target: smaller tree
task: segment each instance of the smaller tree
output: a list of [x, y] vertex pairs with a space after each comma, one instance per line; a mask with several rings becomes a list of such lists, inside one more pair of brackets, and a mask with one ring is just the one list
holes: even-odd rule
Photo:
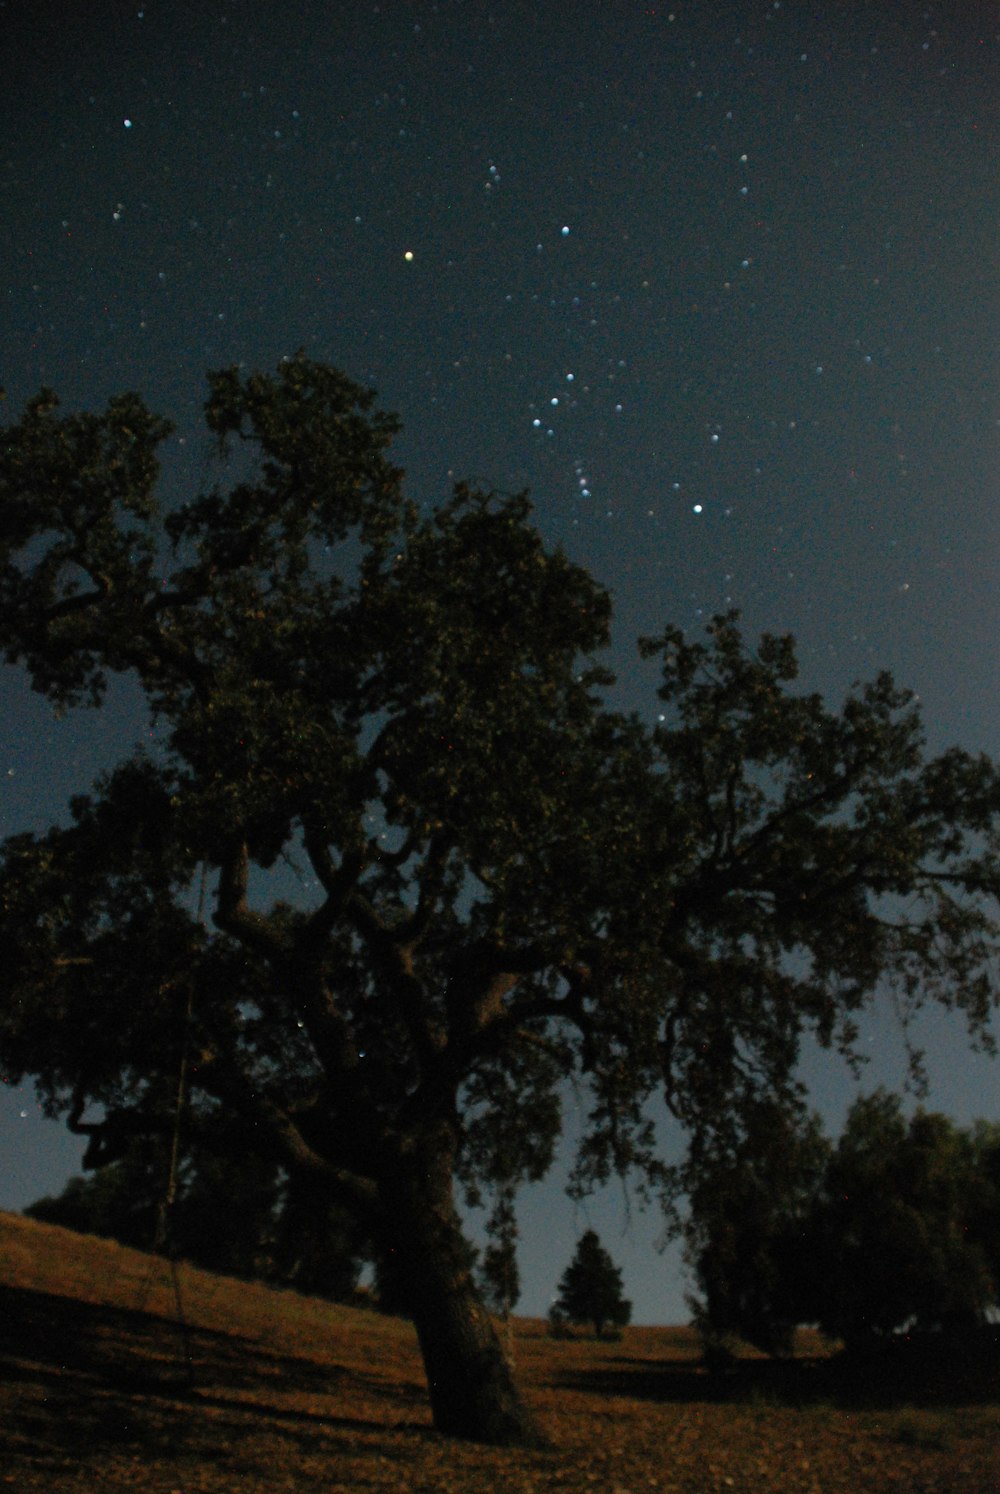
[[573, 1259], [563, 1275], [552, 1314], [555, 1321], [567, 1321], [578, 1324], [593, 1323], [596, 1336], [601, 1337], [607, 1324], [616, 1329], [624, 1327], [631, 1319], [632, 1303], [622, 1295], [622, 1274], [600, 1242], [595, 1231], [588, 1229], [580, 1239]]
[[703, 1296], [688, 1298], [708, 1362], [724, 1366], [732, 1339], [741, 1339], [768, 1354], [780, 1356], [792, 1353], [796, 1324], [808, 1320], [815, 1269], [809, 1234], [832, 1149], [816, 1118], [766, 1101], [748, 1108], [741, 1136], [700, 1155], [698, 1173], [689, 1192], [690, 1211], [685, 1227], [687, 1259]]

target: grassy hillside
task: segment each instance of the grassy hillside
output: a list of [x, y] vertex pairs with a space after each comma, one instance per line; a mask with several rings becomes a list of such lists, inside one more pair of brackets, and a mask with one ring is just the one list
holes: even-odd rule
[[21, 1491], [142, 1489], [150, 1494], [298, 1491], [427, 1491], [597, 1491], [601, 1494], [822, 1491], [988, 1494], [1000, 1490], [1000, 1380], [989, 1363], [957, 1381], [952, 1373], [914, 1394], [883, 1382], [851, 1382], [811, 1344], [792, 1367], [748, 1360], [722, 1385], [705, 1376], [688, 1330], [632, 1328], [619, 1343], [551, 1340], [540, 1321], [518, 1320], [512, 1342], [520, 1378], [556, 1446], [547, 1453], [509, 1453], [448, 1442], [432, 1432], [416, 1339], [409, 1323], [179, 1267], [176, 1276], [186, 1329], [179, 1327], [174, 1281], [167, 1263], [119, 1246], [0, 1212], [0, 1482]]

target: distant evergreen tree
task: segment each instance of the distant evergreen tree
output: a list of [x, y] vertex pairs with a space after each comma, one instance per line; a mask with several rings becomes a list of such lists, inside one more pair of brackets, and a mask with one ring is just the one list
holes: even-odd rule
[[632, 1303], [622, 1296], [622, 1276], [608, 1252], [603, 1248], [595, 1231], [588, 1229], [580, 1239], [574, 1257], [560, 1281], [559, 1292], [553, 1311], [555, 1319], [579, 1324], [592, 1323], [599, 1338], [608, 1324], [615, 1328], [624, 1327], [631, 1319]]

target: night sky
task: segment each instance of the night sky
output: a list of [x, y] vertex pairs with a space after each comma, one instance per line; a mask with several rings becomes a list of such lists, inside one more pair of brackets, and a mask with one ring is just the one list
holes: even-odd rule
[[[205, 370], [236, 363], [269, 369], [299, 348], [371, 386], [405, 424], [396, 452], [413, 498], [432, 505], [461, 477], [508, 491], [530, 486], [543, 530], [614, 591], [619, 702], [653, 710], [652, 679], [635, 665], [634, 638], [672, 621], [697, 632], [715, 611], [738, 606], [748, 629], [795, 633], [805, 685], [838, 702], [852, 682], [886, 667], [923, 699], [930, 746], [998, 750], [998, 309], [1000, 23], [995, 3], [800, 3], [796, 0], [648, 4], [633, 0], [384, 0], [380, 5], [312, 0], [133, 0], [133, 4], [0, 0], [4, 61], [0, 361], [7, 422], [44, 383], [72, 410], [132, 389], [179, 426], [165, 452], [164, 497], [179, 502], [216, 478], [201, 414]], [[14, 670], [0, 670], [0, 833], [45, 826], [144, 730], [134, 695], [123, 686], [109, 711], [57, 720]], [[580, 1231], [592, 1222], [622, 1267], [638, 1321], [677, 1321], [685, 1312], [676, 1261], [651, 1250], [659, 1222], [623, 1210], [620, 1189], [574, 1211], [554, 1179], [525, 1198], [522, 1311], [543, 1313]], [[77, 1171], [81, 1145], [41, 1117], [30, 1086], [0, 1090], [0, 1207], [19, 1208]], [[962, 1120], [999, 1116], [996, 1067], [972, 1055], [946, 1016], [925, 1023], [934, 1105]], [[866, 1087], [903, 1084], [904, 1053], [890, 1012], [865, 1023]], [[811, 1055], [806, 1066], [817, 1103], [835, 1130], [856, 1090], [838, 1062]]]

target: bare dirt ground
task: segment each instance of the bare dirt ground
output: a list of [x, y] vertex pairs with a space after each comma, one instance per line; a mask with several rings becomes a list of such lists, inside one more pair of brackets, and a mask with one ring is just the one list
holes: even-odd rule
[[632, 1328], [617, 1343], [552, 1339], [539, 1321], [518, 1320], [512, 1344], [519, 1377], [554, 1447], [544, 1452], [504, 1452], [440, 1438], [431, 1428], [422, 1368], [412, 1327], [404, 1321], [178, 1267], [176, 1279], [186, 1329], [178, 1324], [174, 1275], [165, 1261], [0, 1212], [0, 1484], [22, 1491], [147, 1491], [151, 1494], [404, 1491], [408, 1493], [586, 1491], [608, 1494], [799, 1491], [803, 1494], [997, 1494], [1000, 1489], [1000, 1369], [991, 1350], [977, 1364], [898, 1365], [889, 1384], [884, 1366], [866, 1377], [849, 1374], [814, 1341], [790, 1365], [747, 1358], [728, 1378], [707, 1377], [688, 1329]]

